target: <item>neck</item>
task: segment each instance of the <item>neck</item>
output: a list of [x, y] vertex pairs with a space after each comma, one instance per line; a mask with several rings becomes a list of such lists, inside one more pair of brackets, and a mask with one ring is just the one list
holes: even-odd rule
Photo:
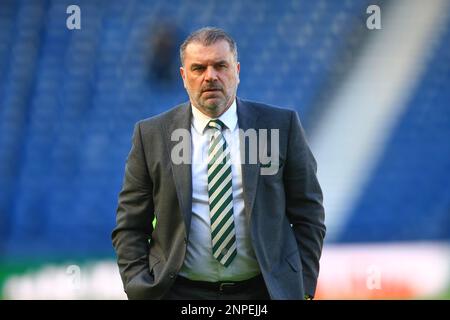
[[[210, 110], [205, 108], [201, 108], [197, 107], [198, 110], [202, 113], [210, 118], [217, 118], [221, 116], [223, 114], [230, 108], [233, 103], [233, 102], [235, 99], [235, 97], [234, 96], [227, 105], [227, 107], [222, 110]], [[192, 103], [192, 101], [191, 100], [191, 105], [194, 106], [196, 105]]]

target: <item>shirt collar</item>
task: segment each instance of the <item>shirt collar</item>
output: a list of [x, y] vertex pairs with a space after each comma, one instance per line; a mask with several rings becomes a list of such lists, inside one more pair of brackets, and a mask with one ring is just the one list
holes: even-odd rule
[[236, 129], [238, 121], [237, 114], [237, 108], [236, 101], [235, 99], [229, 109], [217, 118], [212, 118], [204, 114], [196, 107], [191, 104], [192, 108], [191, 107], [193, 117], [192, 118], [192, 124], [195, 129], [198, 133], [203, 135], [204, 131], [208, 124], [211, 119], [218, 119], [222, 121], [228, 129], [232, 132]]

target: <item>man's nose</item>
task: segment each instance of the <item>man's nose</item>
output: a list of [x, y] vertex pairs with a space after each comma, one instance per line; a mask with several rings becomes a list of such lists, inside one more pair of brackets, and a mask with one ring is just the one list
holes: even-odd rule
[[217, 72], [213, 66], [208, 66], [205, 72], [205, 80], [208, 81], [213, 81], [217, 80]]

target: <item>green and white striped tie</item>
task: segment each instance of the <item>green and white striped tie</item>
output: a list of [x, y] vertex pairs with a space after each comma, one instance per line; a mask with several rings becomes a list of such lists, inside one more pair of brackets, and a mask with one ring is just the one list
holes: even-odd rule
[[220, 120], [210, 120], [208, 127], [213, 129], [213, 133], [210, 142], [208, 153], [208, 190], [211, 227], [212, 254], [223, 266], [228, 267], [237, 253], [235, 229], [233, 211], [232, 176], [230, 156], [230, 152], [222, 132], [224, 125]]

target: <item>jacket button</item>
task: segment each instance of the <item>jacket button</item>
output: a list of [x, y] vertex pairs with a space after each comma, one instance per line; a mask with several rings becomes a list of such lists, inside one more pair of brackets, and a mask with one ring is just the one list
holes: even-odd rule
[[186, 238], [184, 238], [185, 245], [186, 244], [188, 243], [188, 239]]
[[170, 273], [169, 276], [172, 280], [175, 276], [175, 274], [174, 273]]

